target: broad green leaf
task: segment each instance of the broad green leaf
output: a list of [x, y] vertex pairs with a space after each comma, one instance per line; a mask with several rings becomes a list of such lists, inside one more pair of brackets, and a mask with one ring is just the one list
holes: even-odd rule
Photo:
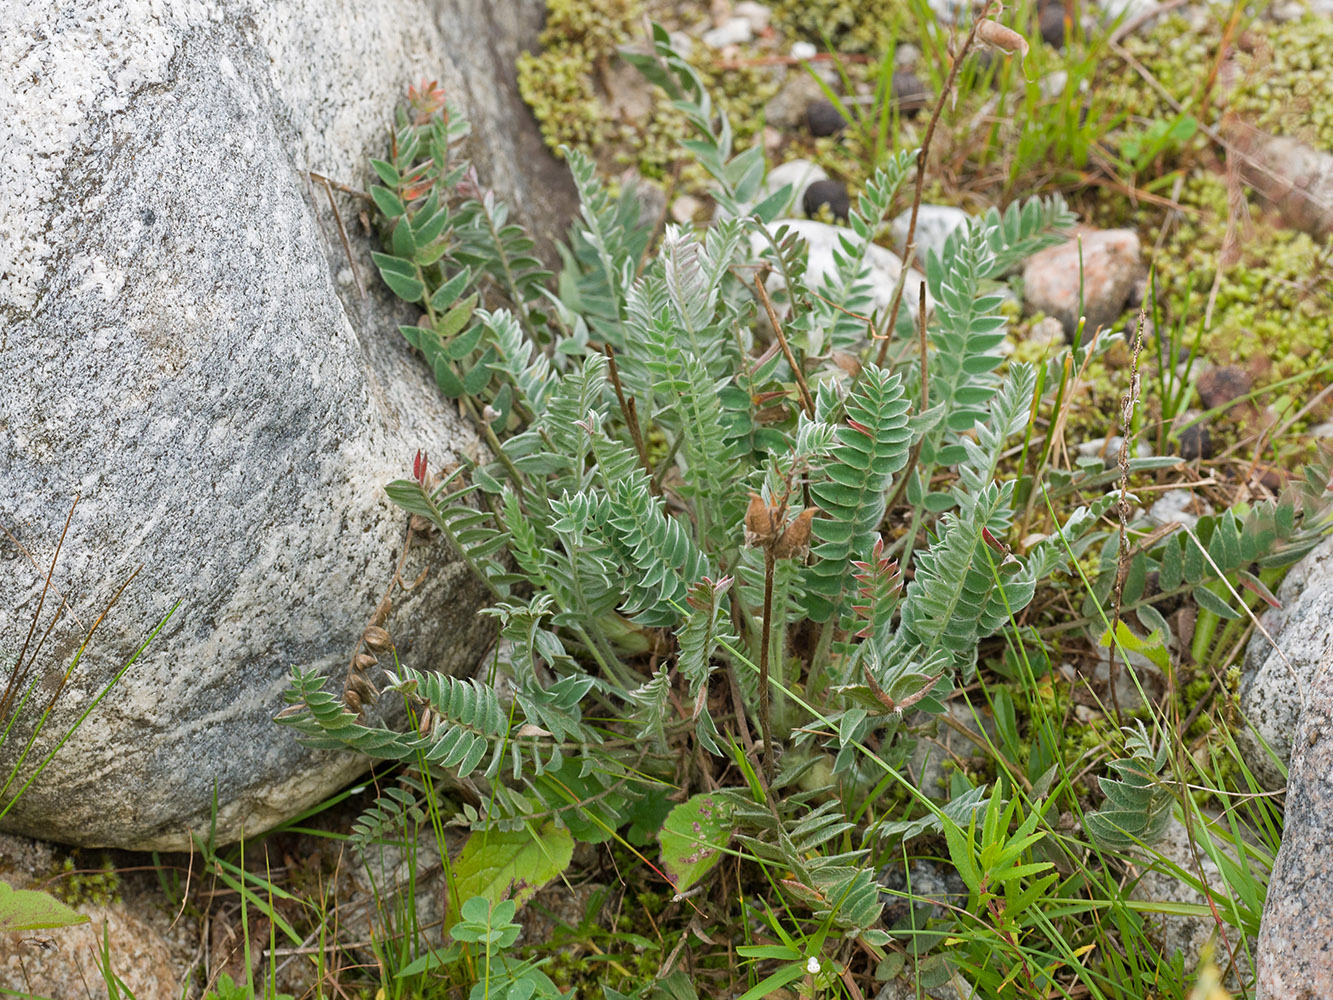
[[482, 896], [493, 905], [509, 898], [521, 906], [539, 889], [565, 870], [572, 859], [573, 839], [568, 831], [549, 822], [536, 831], [522, 830], [507, 832], [495, 830], [478, 830], [471, 835], [453, 865], [457, 895], [462, 901]]
[[[1165, 647], [1161, 633], [1154, 631], [1145, 638], [1140, 638], [1133, 633], [1125, 622], [1122, 620], [1116, 623], [1116, 638], [1123, 649], [1146, 657], [1161, 670], [1166, 671], [1169, 667], [1169, 654]], [[1099, 639], [1099, 645], [1109, 648], [1113, 645], [1111, 633], [1108, 629]]]
[[395, 193], [384, 187], [372, 185], [370, 193], [376, 205], [384, 215], [390, 218], [396, 218], [402, 216], [405, 212], [405, 208], [401, 199]]
[[720, 861], [733, 832], [731, 806], [715, 795], [705, 793], [696, 795], [672, 809], [659, 835], [662, 848], [663, 866], [677, 893], [683, 892], [695, 884]]
[[0, 934], [14, 931], [33, 930], [72, 926], [90, 921], [89, 916], [80, 913], [46, 893], [34, 890], [14, 890], [5, 881], [0, 881]]
[[414, 277], [409, 277], [381, 267], [381, 275], [386, 283], [397, 296], [410, 303], [420, 302], [425, 289], [424, 283]]

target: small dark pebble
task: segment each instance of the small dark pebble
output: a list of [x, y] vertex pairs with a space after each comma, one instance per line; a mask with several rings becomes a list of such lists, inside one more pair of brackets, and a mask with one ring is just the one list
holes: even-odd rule
[[1063, 2], [1049, 2], [1041, 5], [1038, 17], [1040, 34], [1045, 42], [1058, 50], [1063, 48], [1066, 41], [1065, 10]]
[[806, 108], [806, 123], [811, 134], [817, 137], [832, 136], [843, 130], [848, 125], [848, 120], [843, 116], [832, 102], [822, 99], [810, 101]]
[[849, 195], [846, 186], [837, 180], [825, 179], [810, 184], [804, 193], [803, 206], [805, 213], [809, 216], [814, 216], [822, 206], [827, 205], [835, 218], [847, 220], [850, 204]]
[[929, 106], [932, 96], [931, 92], [927, 85], [913, 73], [905, 71], [898, 71], [893, 74], [891, 84], [891, 92], [900, 114], [910, 117]]
[[1207, 370], [1198, 379], [1196, 385], [1200, 400], [1205, 408], [1210, 409], [1223, 406], [1250, 392], [1252, 385], [1252, 381], [1248, 373], [1240, 367], [1233, 364]]
[[1180, 434], [1179, 443], [1179, 453], [1182, 458], [1188, 461], [1201, 459], [1206, 460], [1211, 458], [1213, 454], [1213, 444], [1211, 438], [1211, 433], [1207, 427], [1201, 424], [1196, 424], [1187, 428]]

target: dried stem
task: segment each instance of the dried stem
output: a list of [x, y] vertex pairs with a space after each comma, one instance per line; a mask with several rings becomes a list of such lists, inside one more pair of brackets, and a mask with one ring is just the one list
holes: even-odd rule
[[1130, 565], [1128, 534], [1128, 523], [1131, 510], [1128, 499], [1130, 438], [1132, 431], [1132, 416], [1140, 395], [1140, 377], [1138, 362], [1142, 346], [1147, 307], [1145, 302], [1140, 308], [1132, 359], [1129, 390], [1121, 397], [1121, 442], [1118, 458], [1120, 473], [1120, 494], [1117, 507], [1120, 522], [1117, 571], [1114, 586], [1111, 632], [1110, 661], [1108, 672], [1110, 694], [1118, 726], [1122, 720], [1117, 689], [1117, 646], [1115, 640], [1122, 614], [1122, 601], [1123, 589]]
[[774, 749], [771, 730], [769, 684], [769, 649], [771, 637], [772, 600], [775, 569], [775, 556], [770, 546], [764, 546], [765, 578], [761, 633], [759, 676], [759, 700], [761, 733], [764, 745], [763, 764], [767, 780], [771, 784], [774, 778]]
[[802, 405], [808, 416], [813, 417], [815, 412], [814, 402], [803, 374], [784, 334], [772, 303], [764, 284], [765, 275], [760, 273], [755, 276], [755, 286], [759, 297], [765, 308], [779, 344], [794, 375], [800, 394]]
[[625, 396], [620, 378], [614, 350], [611, 344], [603, 344], [603, 351], [608, 360], [608, 372], [628, 430], [642, 466], [649, 477], [650, 487], [655, 495], [660, 495], [660, 487], [654, 479], [654, 472], [648, 454], [637, 415], [637, 410], [634, 398]]
[[975, 41], [978, 27], [983, 20], [991, 16], [994, 0], [988, 0], [986, 6], [975, 19], [961, 49], [953, 61], [950, 71], [933, 110], [917, 155], [914, 193], [902, 264], [903, 271], [896, 285], [887, 323], [876, 360], [878, 366], [883, 366], [889, 342], [895, 329], [907, 273], [913, 263], [915, 252], [915, 239], [919, 209], [922, 201], [928, 153], [941, 114], [955, 83], [960, 67]]

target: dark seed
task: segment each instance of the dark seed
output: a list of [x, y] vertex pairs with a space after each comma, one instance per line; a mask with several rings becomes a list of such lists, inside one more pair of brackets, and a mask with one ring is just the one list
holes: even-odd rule
[[1207, 370], [1198, 378], [1196, 386], [1201, 402], [1205, 408], [1210, 409], [1223, 406], [1250, 392], [1252, 385], [1252, 381], [1248, 373], [1240, 367], [1233, 364]]
[[821, 99], [812, 101], [806, 107], [806, 120], [808, 128], [812, 135], [819, 137], [835, 135], [847, 126], [848, 121], [831, 101]]
[[1196, 424], [1187, 428], [1181, 433], [1179, 443], [1179, 453], [1182, 458], [1190, 461], [1198, 459], [1210, 459], [1213, 454], [1213, 445], [1209, 429], [1201, 424]]
[[850, 206], [849, 193], [843, 183], [830, 179], [815, 181], [807, 187], [803, 199], [803, 208], [808, 216], [815, 216], [824, 205], [828, 206], [833, 216], [838, 219], [847, 219]]
[[932, 95], [926, 84], [912, 72], [900, 71], [893, 74], [891, 87], [892, 95], [900, 113], [909, 117], [914, 115], [929, 105]]
[[1041, 36], [1045, 42], [1058, 50], [1064, 47], [1066, 40], [1065, 9], [1063, 2], [1042, 3], [1039, 13], [1039, 28]]

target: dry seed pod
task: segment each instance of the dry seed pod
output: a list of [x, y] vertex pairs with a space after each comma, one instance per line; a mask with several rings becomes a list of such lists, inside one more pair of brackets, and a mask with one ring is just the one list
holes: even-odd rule
[[424, 535], [429, 534], [433, 526], [429, 519], [421, 515], [413, 514], [410, 518], [409, 525], [412, 532], [418, 535]]
[[353, 664], [355, 668], [360, 671], [366, 671], [378, 662], [376, 657], [372, 654], [363, 652], [358, 654], [354, 657]]
[[372, 615], [369, 621], [369, 625], [379, 626], [383, 626], [387, 620], [392, 610], [392, 601], [390, 595], [386, 594]]
[[1018, 32], [987, 18], [977, 23], [977, 38], [990, 46], [1008, 54], [1016, 54], [1025, 59], [1029, 49], [1027, 40]]
[[377, 698], [378, 693], [374, 687], [365, 677], [359, 674], [354, 673], [349, 676], [347, 683], [348, 692], [355, 692], [362, 703], [373, 703]]
[[773, 548], [774, 558], [783, 559], [803, 556], [808, 552], [811, 533], [812, 520], [817, 509], [812, 507], [804, 510], [789, 524]]
[[362, 711], [362, 703], [361, 699], [355, 690], [349, 689], [343, 693], [343, 703], [348, 710], [359, 715]]
[[434, 716], [431, 709], [427, 708], [422, 711], [418, 726], [418, 732], [423, 738], [429, 736], [432, 731], [434, 724]]
[[362, 636], [362, 641], [368, 649], [377, 652], [385, 651], [391, 648], [392, 642], [390, 635], [387, 630], [379, 626], [371, 625], [366, 628]]
[[750, 492], [748, 505], [744, 521], [745, 543], [751, 546], [769, 544], [778, 537], [780, 512], [778, 507], [769, 507], [758, 493]]

